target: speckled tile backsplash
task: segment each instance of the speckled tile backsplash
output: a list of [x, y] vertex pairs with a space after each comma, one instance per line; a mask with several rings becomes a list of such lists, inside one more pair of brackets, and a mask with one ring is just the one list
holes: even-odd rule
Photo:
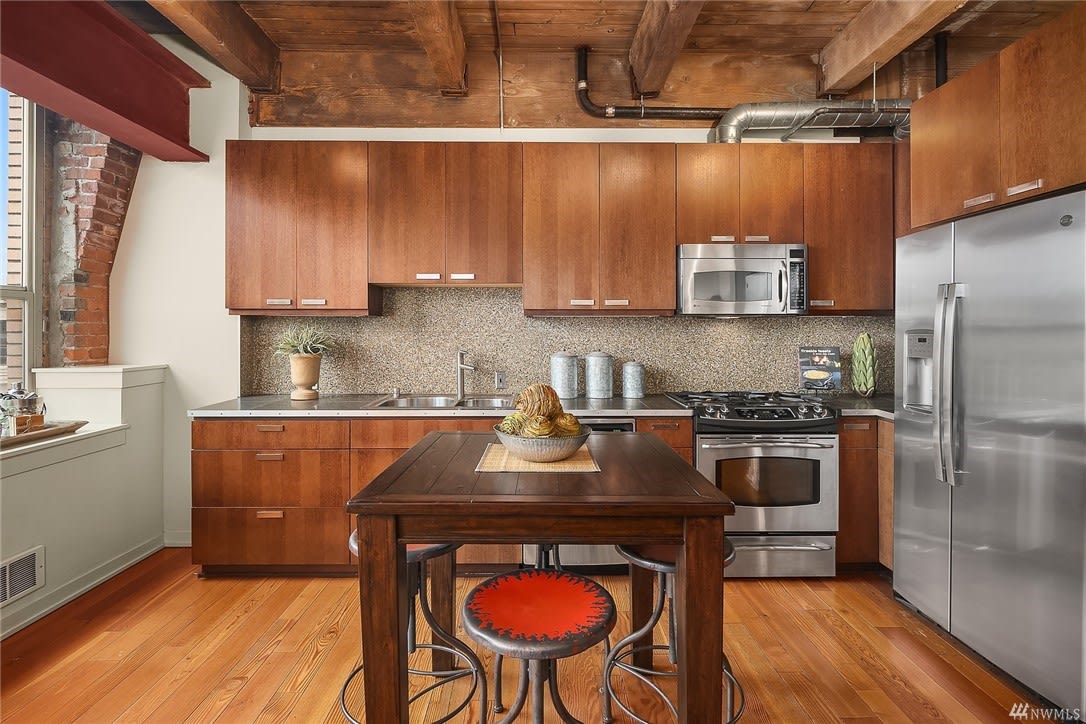
[[[854, 338], [864, 330], [874, 338], [879, 358], [878, 392], [893, 391], [893, 319], [889, 317], [785, 317], [722, 319], [684, 318], [531, 318], [523, 316], [520, 288], [401, 288], [385, 290], [384, 316], [368, 318], [326, 318], [316, 320], [336, 339], [338, 347], [323, 360], [319, 389], [326, 393], [384, 393], [398, 386], [403, 393], [434, 393], [455, 391], [454, 354], [461, 348], [477, 371], [466, 373], [468, 395], [493, 392], [494, 370], [506, 370], [508, 391], [515, 392], [534, 382], [549, 382], [549, 354], [562, 349], [579, 355], [601, 350], [614, 356], [614, 390], [621, 391], [621, 364], [632, 359], [644, 363], [646, 393], [685, 389], [745, 390], [794, 390], [798, 388], [798, 346], [840, 346], [844, 363], [843, 389], [851, 391], [849, 361]], [[275, 336], [292, 320], [273, 317], [243, 317], [241, 327], [241, 386], [243, 395], [287, 393], [290, 389], [288, 359], [273, 354]], [[584, 389], [583, 362], [580, 373], [580, 391]]]

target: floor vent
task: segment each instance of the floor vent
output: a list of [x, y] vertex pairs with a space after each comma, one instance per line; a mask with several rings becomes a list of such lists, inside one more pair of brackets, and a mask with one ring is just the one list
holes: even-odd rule
[[44, 546], [38, 546], [26, 552], [0, 563], [0, 606], [6, 605], [22, 597], [43, 586], [45, 582], [45, 569]]

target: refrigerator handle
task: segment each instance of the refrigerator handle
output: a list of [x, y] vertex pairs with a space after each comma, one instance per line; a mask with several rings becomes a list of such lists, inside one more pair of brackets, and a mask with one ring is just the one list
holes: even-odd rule
[[942, 357], [939, 364], [943, 367], [942, 378], [945, 392], [943, 396], [940, 416], [945, 444], [944, 461], [946, 465], [946, 482], [952, 486], [959, 486], [963, 482], [960, 476], [962, 472], [958, 464], [958, 454], [962, 441], [958, 439], [961, 428], [957, 423], [961, 402], [958, 398], [955, 385], [957, 364], [957, 352], [959, 321], [959, 300], [966, 296], [966, 285], [959, 283], [947, 284], [945, 332]]
[[948, 483], [947, 473], [946, 449], [944, 443], [944, 430], [945, 424], [944, 411], [944, 364], [946, 329], [947, 295], [951, 284], [939, 284], [938, 289], [934, 325], [932, 395], [933, 426], [932, 424], [935, 475], [937, 480]]

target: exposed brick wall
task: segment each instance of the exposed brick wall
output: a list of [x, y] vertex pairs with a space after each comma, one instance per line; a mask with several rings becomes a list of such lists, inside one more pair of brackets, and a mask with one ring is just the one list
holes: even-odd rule
[[73, 121], [57, 118], [53, 155], [55, 179], [58, 183], [57, 205], [50, 257], [50, 276], [56, 283], [56, 297], [50, 307], [56, 314], [57, 331], [50, 335], [50, 361], [64, 366], [106, 364], [109, 356], [109, 279], [142, 154], [129, 146]]

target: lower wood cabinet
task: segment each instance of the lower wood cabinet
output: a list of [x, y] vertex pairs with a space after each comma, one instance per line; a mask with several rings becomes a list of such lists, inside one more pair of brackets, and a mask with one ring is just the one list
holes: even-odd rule
[[635, 419], [635, 431], [640, 432], [650, 432], [655, 434], [659, 437], [689, 463], [693, 464], [693, 425], [692, 418], [688, 417], [665, 418], [661, 417], [645, 417]]
[[192, 562], [207, 566], [312, 566], [326, 564], [351, 564], [347, 543], [350, 531], [344, 507], [346, 497], [339, 506], [327, 508], [247, 507], [194, 508], [192, 512]]
[[840, 446], [839, 457], [839, 525], [837, 538], [836, 559], [838, 563], [873, 563], [879, 559], [878, 451], [878, 419], [873, 417], [842, 417], [838, 424]]
[[880, 563], [887, 568], [893, 570], [894, 508], [894, 481], [895, 427], [893, 422], [879, 419], [878, 426], [878, 558]]

